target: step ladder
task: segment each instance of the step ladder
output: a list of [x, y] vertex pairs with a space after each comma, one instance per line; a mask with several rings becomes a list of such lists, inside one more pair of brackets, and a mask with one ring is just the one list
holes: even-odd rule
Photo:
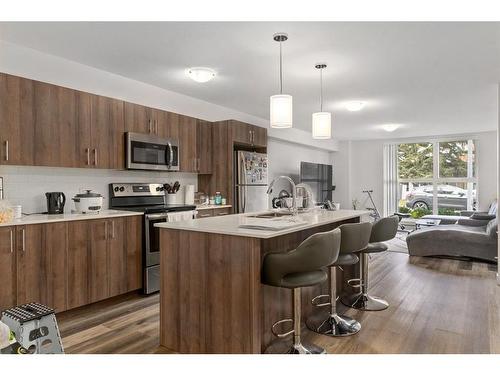
[[14, 334], [16, 341], [30, 353], [41, 354], [60, 354], [64, 353], [61, 339], [56, 319], [54, 310], [48, 307], [38, 303], [30, 303], [6, 310], [2, 312], [1, 321], [7, 325]]

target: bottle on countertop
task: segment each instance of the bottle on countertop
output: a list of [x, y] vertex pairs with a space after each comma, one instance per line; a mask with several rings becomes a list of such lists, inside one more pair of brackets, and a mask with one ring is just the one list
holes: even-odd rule
[[221, 205], [222, 203], [222, 196], [220, 192], [216, 192], [215, 199], [215, 204], [217, 205]]

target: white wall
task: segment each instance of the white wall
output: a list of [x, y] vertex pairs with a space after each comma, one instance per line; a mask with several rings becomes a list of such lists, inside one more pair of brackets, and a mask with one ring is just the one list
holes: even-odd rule
[[[373, 197], [378, 209], [382, 212], [383, 206], [383, 144], [389, 142], [415, 142], [415, 139], [394, 139], [392, 140], [350, 141], [339, 142], [339, 152], [333, 153], [333, 162], [334, 168], [337, 172], [337, 177], [342, 176], [336, 179], [337, 189], [335, 197], [344, 207], [351, 206], [351, 199], [357, 199], [364, 206], [368, 203], [362, 190], [374, 190]], [[489, 204], [497, 197], [497, 132], [483, 132], [468, 136], [476, 140], [478, 165], [478, 198], [480, 210], [487, 210]], [[465, 135], [457, 135], [456, 138], [461, 138]]]
[[[300, 162], [303, 161], [324, 164], [331, 164], [331, 153], [321, 150], [305, 146], [282, 141], [275, 139], [269, 139], [268, 144], [269, 174], [269, 181], [280, 175], [286, 175], [290, 177], [297, 183], [299, 182]], [[278, 181], [273, 190], [273, 195], [276, 196], [282, 188], [290, 191], [290, 185], [285, 181]]]

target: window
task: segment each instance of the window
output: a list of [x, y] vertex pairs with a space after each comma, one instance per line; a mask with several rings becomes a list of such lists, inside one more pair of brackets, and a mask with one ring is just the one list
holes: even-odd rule
[[398, 204], [400, 212], [412, 211], [415, 218], [427, 214], [458, 215], [460, 211], [474, 209], [477, 203], [476, 188], [477, 184], [475, 160], [475, 145], [473, 140], [454, 140], [450, 141], [399, 144], [397, 149], [398, 169]]

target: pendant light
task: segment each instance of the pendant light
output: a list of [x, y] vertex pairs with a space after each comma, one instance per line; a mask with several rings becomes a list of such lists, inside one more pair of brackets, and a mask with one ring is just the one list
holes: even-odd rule
[[325, 64], [317, 64], [314, 68], [319, 69], [320, 73], [320, 112], [312, 113], [312, 137], [315, 139], [331, 139], [331, 112], [323, 112], [323, 92], [322, 75], [322, 71], [328, 66]]
[[280, 64], [279, 68], [280, 74], [280, 94], [271, 96], [270, 99], [270, 126], [273, 128], [292, 128], [292, 113], [293, 103], [292, 96], [290, 95], [283, 94], [283, 90], [282, 47], [282, 43], [288, 39], [288, 35], [285, 33], [276, 33], [272, 38], [280, 44]]

